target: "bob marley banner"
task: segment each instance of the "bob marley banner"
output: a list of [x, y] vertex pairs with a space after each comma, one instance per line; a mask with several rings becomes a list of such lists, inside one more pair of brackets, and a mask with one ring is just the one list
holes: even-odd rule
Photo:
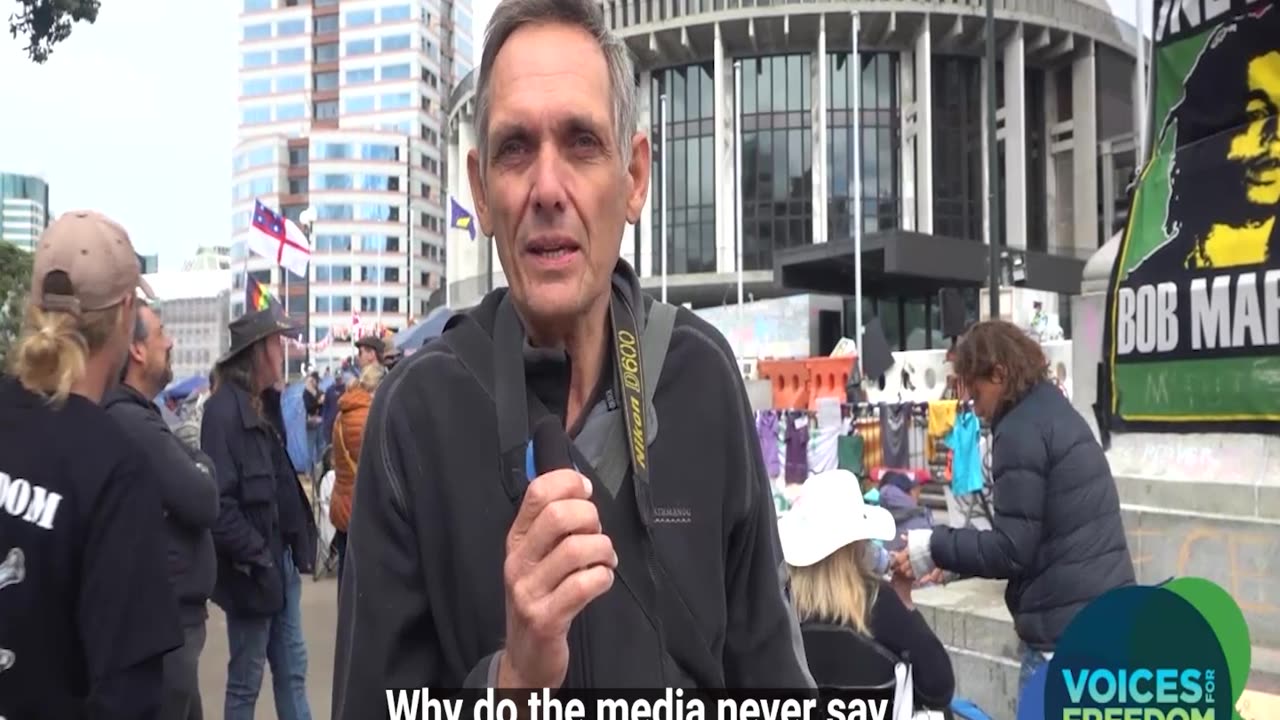
[[1133, 194], [1129, 225], [1121, 242], [1108, 296], [1106, 389], [1099, 395], [1115, 428], [1185, 431], [1257, 431], [1260, 426], [1280, 426], [1280, 0], [1156, 0], [1152, 58], [1152, 152]]

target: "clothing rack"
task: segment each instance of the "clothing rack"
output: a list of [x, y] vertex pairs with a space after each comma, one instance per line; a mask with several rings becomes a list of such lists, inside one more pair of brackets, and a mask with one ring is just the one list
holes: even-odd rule
[[[951, 482], [951, 451], [941, 441], [941, 436], [929, 435], [929, 408], [941, 402], [956, 403], [957, 414], [973, 410], [973, 401], [938, 400], [930, 401], [888, 401], [840, 403], [844, 429], [839, 434], [860, 438], [859, 444], [863, 467], [867, 469], [889, 467], [926, 473], [941, 483]], [[756, 412], [756, 418], [771, 417], [787, 429], [798, 419], [806, 419], [813, 433], [830, 432], [832, 428], [818, 428], [818, 411], [803, 409], [769, 409]], [[892, 416], [886, 415], [885, 410], [893, 411]]]

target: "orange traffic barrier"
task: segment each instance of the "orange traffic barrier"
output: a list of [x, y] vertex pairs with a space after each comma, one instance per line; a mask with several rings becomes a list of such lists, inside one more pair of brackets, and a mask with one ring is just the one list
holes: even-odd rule
[[833, 357], [820, 356], [811, 358], [787, 359], [760, 359], [757, 364], [757, 378], [770, 380], [772, 388], [772, 401], [774, 409], [815, 410], [819, 399], [828, 397], [835, 398], [842, 402], [846, 397], [846, 387], [854, 365], [853, 356]]
[[804, 410], [809, 408], [809, 373], [805, 359], [760, 359], [757, 366], [758, 378], [769, 380], [772, 386], [772, 406], [776, 409], [785, 409]]
[[846, 387], [854, 365], [854, 357], [850, 356], [840, 357], [815, 357], [805, 361], [809, 376], [809, 409], [817, 409], [818, 400], [822, 398], [834, 398], [843, 403], [847, 396]]

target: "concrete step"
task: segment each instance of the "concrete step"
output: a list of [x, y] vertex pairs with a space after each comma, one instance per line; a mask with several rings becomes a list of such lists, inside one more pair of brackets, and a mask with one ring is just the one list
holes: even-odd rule
[[[1006, 714], [1003, 709], [1015, 707], [1019, 664], [1018, 644], [1012, 621], [1003, 601], [1005, 582], [970, 578], [946, 585], [918, 589], [912, 594], [915, 604], [950, 653], [957, 677], [957, 692], [972, 699], [997, 717], [1014, 717], [1012, 709]], [[1272, 696], [1280, 696], [1280, 647], [1260, 644], [1255, 640], [1252, 656], [1252, 669], [1247, 687], [1257, 695], [1255, 703], [1260, 703]]]
[[1017, 695], [1020, 671], [1019, 663], [1010, 659], [947, 646], [951, 658], [956, 684], [956, 695], [970, 700], [989, 715], [999, 720], [1011, 720], [1016, 717]]
[[[1196, 576], [1210, 579], [1229, 591], [1244, 612], [1256, 645], [1280, 648], [1280, 488], [1273, 481], [1229, 482], [1218, 479], [1191, 480], [1118, 474], [1116, 480], [1130, 548], [1139, 582], [1152, 585], [1174, 577]], [[935, 520], [947, 523], [945, 511], [935, 510]]]
[[1274, 479], [1253, 478], [1247, 481], [1238, 478], [1206, 477], [1187, 479], [1172, 477], [1158, 477], [1115, 473], [1115, 479], [1122, 504], [1162, 508], [1168, 510], [1268, 520], [1280, 519], [1280, 485], [1276, 485]]
[[[1166, 506], [1149, 506], [1126, 503], [1122, 505], [1123, 518], [1138, 581], [1145, 584], [1155, 584], [1172, 577], [1194, 576], [1209, 579], [1227, 590], [1244, 612], [1254, 644], [1280, 648], [1280, 521], [1251, 516], [1241, 516], [1171, 509]], [[1201, 491], [1207, 495], [1219, 495], [1219, 489]]]

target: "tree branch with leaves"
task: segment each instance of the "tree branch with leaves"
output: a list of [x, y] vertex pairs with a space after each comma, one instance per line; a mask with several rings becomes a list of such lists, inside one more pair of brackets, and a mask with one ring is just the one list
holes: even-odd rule
[[8, 243], [0, 242], [0, 371], [7, 367], [7, 353], [19, 336], [30, 285], [33, 259], [31, 254]]
[[55, 45], [65, 40], [70, 36], [74, 22], [85, 21], [91, 24], [96, 21], [100, 5], [99, 0], [18, 0], [19, 11], [9, 16], [9, 27], [12, 38], [26, 38], [28, 44], [25, 49], [32, 61], [40, 65], [47, 60]]

